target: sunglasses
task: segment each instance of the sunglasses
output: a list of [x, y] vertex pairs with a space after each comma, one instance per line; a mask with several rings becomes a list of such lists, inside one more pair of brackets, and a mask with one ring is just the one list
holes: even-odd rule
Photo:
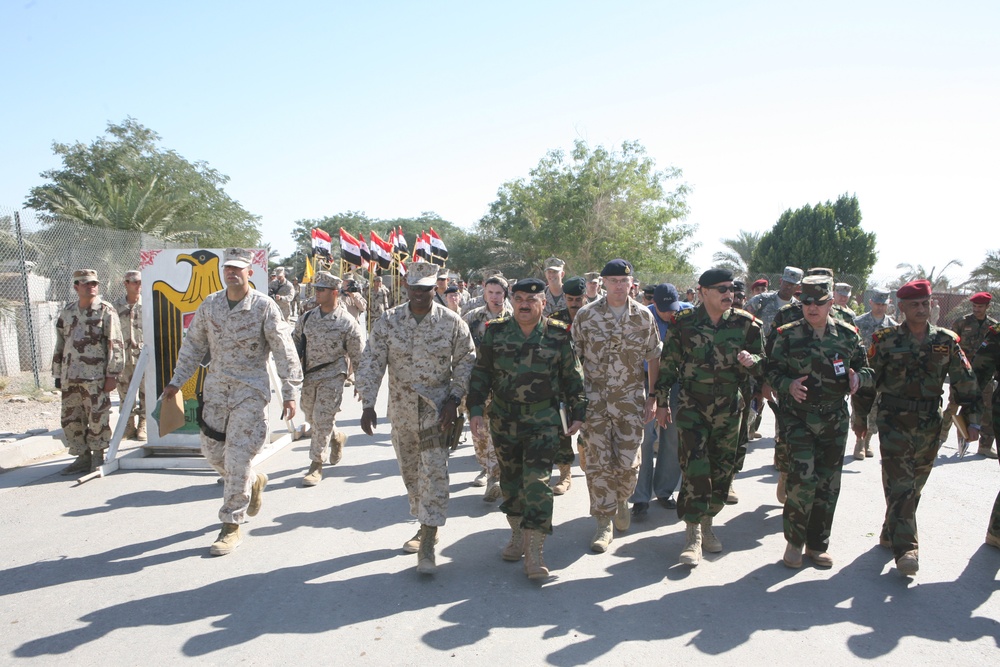
[[433, 286], [410, 286], [409, 289], [416, 292], [422, 293], [429, 292], [435, 289]]
[[725, 294], [736, 291], [735, 287], [731, 285], [715, 285], [713, 286], [706, 286], [702, 288], [704, 289], [713, 290], [718, 292], [720, 294]]
[[809, 297], [799, 300], [804, 305], [824, 305], [830, 301], [830, 298], [819, 299]]
[[95, 286], [99, 285], [99, 281], [77, 281], [73, 284], [80, 285], [87, 287]]

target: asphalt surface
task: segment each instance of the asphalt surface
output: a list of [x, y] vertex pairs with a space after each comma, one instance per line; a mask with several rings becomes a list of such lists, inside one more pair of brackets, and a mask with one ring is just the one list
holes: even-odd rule
[[[764, 664], [776, 661], [837, 665], [876, 661], [903, 664], [995, 665], [1000, 643], [1000, 550], [983, 545], [987, 521], [1000, 481], [997, 461], [973, 455], [957, 459], [954, 440], [944, 445], [920, 506], [921, 570], [913, 579], [900, 576], [877, 539], [884, 509], [878, 456], [858, 463], [848, 455], [831, 546], [834, 568], [790, 570], [782, 565], [781, 510], [776, 501], [771, 438], [755, 441], [737, 482], [740, 504], [726, 508], [715, 522], [725, 549], [693, 569], [676, 563], [685, 535], [676, 513], [653, 503], [647, 520], [616, 536], [608, 554], [591, 554], [588, 545], [596, 523], [589, 515], [585, 480], [577, 467], [571, 491], [556, 500], [555, 532], [544, 547], [553, 578], [541, 585], [526, 580], [520, 565], [503, 562], [498, 555], [510, 532], [501, 513], [470, 483], [478, 473], [469, 438], [452, 456], [450, 518], [440, 533], [437, 575], [416, 574], [416, 556], [402, 553], [401, 544], [415, 533], [384, 418], [373, 438], [360, 432], [360, 406], [348, 396], [339, 422], [350, 436], [343, 460], [316, 488], [300, 486], [308, 461], [308, 442], [293, 443], [260, 465], [270, 477], [261, 513], [245, 526], [248, 538], [232, 556], [210, 557], [207, 549], [217, 534], [221, 487], [209, 471], [121, 471], [79, 486], [55, 473], [70, 460], [61, 454], [0, 474], [0, 598], [0, 663], [168, 664], [193, 658], [204, 664], [330, 664], [423, 665], [473, 661], [480, 664]], [[762, 433], [774, 433], [769, 413]]]

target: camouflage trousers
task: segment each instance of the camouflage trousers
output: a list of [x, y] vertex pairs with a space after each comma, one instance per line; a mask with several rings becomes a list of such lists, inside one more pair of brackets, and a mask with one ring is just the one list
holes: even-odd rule
[[66, 445], [71, 455], [78, 456], [88, 451], [101, 451], [107, 449], [111, 436], [109, 417], [111, 405], [110, 395], [103, 390], [106, 382], [102, 379], [91, 381], [67, 381], [62, 387], [61, 420]]
[[305, 379], [302, 386], [301, 397], [301, 405], [304, 416], [311, 426], [310, 461], [322, 463], [328, 458], [331, 440], [336, 431], [335, 418], [340, 409], [344, 390], [344, 375], [339, 375], [335, 377], [316, 380]]
[[685, 398], [682, 391], [679, 408], [675, 417], [679, 433], [679, 459], [683, 475], [677, 505], [678, 517], [688, 523], [698, 523], [704, 518], [715, 517], [723, 508], [736, 471], [735, 466], [743, 399], [737, 391], [735, 397], [722, 395], [706, 406], [691, 405]]
[[[473, 430], [472, 437], [475, 455], [478, 464], [487, 474], [490, 479], [495, 479], [499, 474], [498, 461], [491, 433], [490, 408], [492, 404], [492, 399], [488, 397], [484, 407], [482, 436], [477, 435]], [[468, 420], [471, 424], [471, 415]]]
[[[449, 452], [445, 436], [436, 426], [422, 431], [407, 424], [393, 423], [391, 435], [392, 442], [409, 500], [410, 514], [418, 520], [420, 524], [431, 526], [444, 526], [446, 521], [449, 492], [447, 465]], [[422, 402], [418, 410], [423, 411], [428, 409]], [[426, 423], [426, 419], [417, 420]]]
[[922, 490], [927, 481], [940, 446], [938, 437], [941, 426], [941, 414], [939, 410], [921, 413], [879, 409], [878, 420], [883, 489], [886, 502], [886, 514], [880, 538], [891, 542], [894, 555], [897, 559], [906, 552], [918, 549], [916, 514]]
[[203, 419], [208, 426], [227, 435], [224, 441], [216, 440], [201, 433], [201, 449], [208, 463], [216, 470], [223, 480], [223, 505], [219, 512], [219, 518], [223, 523], [240, 524], [245, 522], [252, 484], [256, 476], [251, 464], [252, 460], [261, 449], [266, 439], [268, 422], [267, 403], [263, 398], [253, 397], [238, 401], [229, 401], [223, 396], [214, 401], [211, 396], [205, 396]]
[[[982, 393], [982, 411], [979, 446], [985, 448], [991, 446], [995, 440], [993, 420], [993, 407], [994, 383], [991, 378]], [[940, 431], [939, 442], [944, 443], [948, 438], [953, 422], [953, 417], [958, 411], [959, 407], [955, 400], [954, 391], [949, 392], [949, 402], [944, 414]]]
[[555, 456], [560, 448], [560, 426], [530, 423], [513, 416], [494, 415], [492, 435], [499, 467], [500, 485], [504, 500], [499, 508], [508, 516], [521, 517], [521, 525], [523, 529], [543, 531], [548, 534], [552, 533], [553, 495], [549, 482]]
[[[120, 400], [123, 404], [134, 374], [137, 357], [133, 358], [129, 351], [126, 351], [126, 360], [123, 372], [118, 376], [117, 391]], [[134, 406], [130, 414], [136, 416], [145, 417], [145, 389], [144, 382], [141, 382]]]
[[559, 446], [553, 460], [553, 465], [570, 465], [574, 463], [576, 455], [573, 449], [572, 440], [572, 436], [563, 435], [561, 423], [558, 428]]
[[744, 467], [752, 425], [755, 420], [759, 421], [760, 415], [752, 410], [749, 398], [752, 394], [749, 387], [742, 393], [746, 398], [744, 407], [741, 413], [741, 417], [735, 465], [736, 472], [740, 472]]
[[784, 536], [789, 543], [818, 551], [827, 551], [840, 488], [843, 463], [849, 423], [846, 405], [833, 412], [822, 414], [789, 409], [785, 411], [785, 432], [792, 465], [786, 479], [787, 498], [784, 505], [783, 518]]
[[[781, 404], [770, 400], [768, 404], [771, 408], [775, 416], [775, 445], [774, 462], [775, 466], [778, 471], [786, 474], [790, 472], [792, 466], [791, 461], [791, 455], [786, 440], [784, 432], [784, 423], [785, 419]], [[791, 397], [786, 395], [781, 398], [782, 401], [792, 401]]]
[[866, 448], [869, 446], [872, 436], [878, 433], [877, 417], [878, 411], [878, 397], [882, 394], [878, 393], [876, 400], [867, 416], [866, 434], [862, 442]]
[[606, 411], [599, 414], [589, 413], [583, 427], [580, 442], [586, 463], [585, 472], [589, 490], [591, 516], [614, 516], [619, 502], [627, 502], [634, 491], [641, 462], [640, 448], [643, 435], [642, 405], [634, 405], [618, 410], [618, 416], [611, 420]]

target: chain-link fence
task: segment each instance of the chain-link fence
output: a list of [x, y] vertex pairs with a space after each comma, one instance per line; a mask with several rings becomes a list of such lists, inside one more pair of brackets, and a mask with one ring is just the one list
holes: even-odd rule
[[101, 228], [28, 210], [7, 209], [0, 207], [0, 392], [22, 392], [52, 387], [51, 362], [55, 339], [55, 323], [62, 307], [76, 296], [72, 288], [72, 272], [82, 268], [95, 268], [101, 281], [101, 297], [110, 301], [124, 294], [123, 272], [138, 268], [139, 250], [177, 247], [155, 237], [126, 230]]

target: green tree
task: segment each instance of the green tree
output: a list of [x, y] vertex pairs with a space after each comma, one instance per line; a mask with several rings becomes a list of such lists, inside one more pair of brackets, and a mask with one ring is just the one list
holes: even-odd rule
[[730, 269], [736, 276], [749, 276], [752, 266], [752, 260], [753, 254], [763, 234], [759, 232], [749, 232], [741, 229], [736, 238], [720, 240], [722, 244], [727, 250], [714, 253], [713, 258], [715, 266]]
[[499, 188], [497, 198], [475, 228], [478, 236], [495, 254], [491, 261], [511, 275], [540, 274], [545, 258], [555, 255], [567, 261], [568, 271], [577, 274], [600, 267], [610, 259], [621, 257], [630, 260], [638, 272], [659, 273], [690, 268], [687, 259], [693, 227], [679, 223], [689, 211], [685, 200], [689, 188], [680, 182], [669, 192], [665, 186], [681, 177], [681, 171], [673, 167], [659, 171], [638, 142], [624, 142], [619, 153], [600, 146], [592, 150], [584, 141], [577, 141], [568, 156], [563, 150], [550, 150], [529, 173], [529, 178], [508, 181]]
[[770, 231], [763, 234], [753, 254], [750, 267], [754, 273], [780, 273], [787, 264], [805, 268], [821, 266], [831, 268], [839, 280], [850, 283], [858, 290], [864, 287], [877, 259], [875, 234], [864, 231], [861, 226], [861, 212], [857, 197], [844, 194], [834, 202], [819, 203], [814, 206], [807, 205], [799, 209], [784, 211]]
[[146, 226], [143, 230], [166, 238], [196, 229], [199, 245], [221, 247], [233, 245], [256, 246], [260, 242], [259, 220], [226, 194], [223, 187], [230, 179], [202, 161], [191, 163], [172, 150], [159, 148], [160, 136], [130, 117], [120, 124], [109, 123], [105, 135], [88, 145], [53, 143], [53, 152], [62, 159], [62, 168], [42, 172], [41, 177], [51, 182], [32, 188], [25, 202], [26, 207], [55, 214], [69, 215], [86, 223], [128, 229]]

